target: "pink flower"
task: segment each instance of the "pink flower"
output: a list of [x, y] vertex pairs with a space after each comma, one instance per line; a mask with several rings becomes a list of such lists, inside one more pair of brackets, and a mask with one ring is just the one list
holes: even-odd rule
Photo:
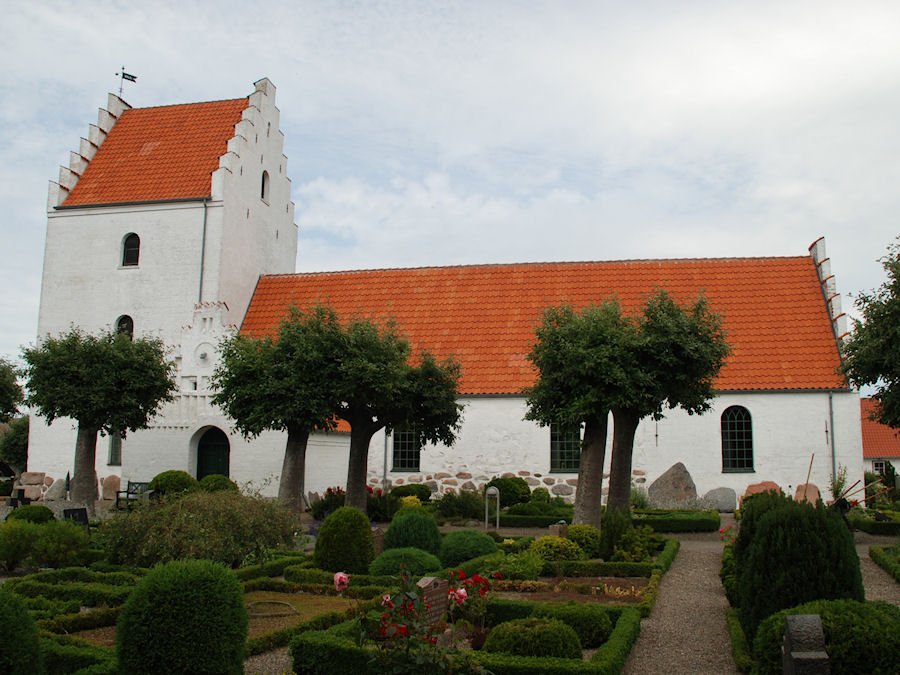
[[337, 592], [341, 592], [349, 587], [349, 575], [343, 572], [339, 572], [334, 574], [334, 584]]
[[458, 589], [450, 589], [449, 593], [450, 599], [460, 605], [464, 603], [468, 596], [466, 588], [460, 588]]
[[392, 600], [390, 594], [385, 594], [382, 598], [381, 606], [388, 608], [394, 608], [395, 605]]

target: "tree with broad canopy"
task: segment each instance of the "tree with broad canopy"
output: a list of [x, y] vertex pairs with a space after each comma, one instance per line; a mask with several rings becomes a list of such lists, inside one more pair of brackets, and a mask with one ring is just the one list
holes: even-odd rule
[[896, 429], [900, 429], [900, 240], [889, 246], [887, 255], [880, 260], [887, 274], [887, 280], [876, 290], [870, 293], [864, 292], [857, 295], [856, 304], [862, 315], [862, 321], [854, 319], [853, 330], [842, 346], [843, 358], [841, 370], [855, 387], [874, 386], [876, 390], [872, 398], [877, 401], [874, 420]]
[[337, 387], [343, 353], [344, 336], [337, 316], [332, 309], [318, 304], [306, 313], [293, 306], [281, 322], [275, 335], [258, 338], [238, 334], [224, 340], [220, 347], [221, 359], [213, 374], [212, 385], [216, 392], [212, 401], [234, 420], [235, 426], [246, 438], [252, 438], [267, 430], [287, 431], [287, 436], [278, 496], [294, 512], [303, 511], [305, 500], [305, 461], [309, 436], [312, 431], [333, 429], [339, 401]]
[[0, 358], [0, 422], [5, 423], [16, 417], [18, 406], [23, 401], [23, 392], [17, 381], [17, 377], [19, 373], [17, 368], [7, 360]]
[[60, 417], [71, 417], [78, 423], [74, 472], [70, 490], [72, 501], [85, 503], [91, 511], [97, 496], [97, 482], [95, 468], [97, 431], [122, 434], [147, 427], [162, 403], [172, 400], [175, 387], [174, 374], [175, 364], [166, 360], [164, 344], [159, 340], [150, 338], [131, 339], [128, 335], [118, 332], [107, 332], [96, 335], [86, 334], [76, 327], [57, 337], [48, 336], [37, 346], [25, 348], [27, 403], [43, 416], [48, 424]]

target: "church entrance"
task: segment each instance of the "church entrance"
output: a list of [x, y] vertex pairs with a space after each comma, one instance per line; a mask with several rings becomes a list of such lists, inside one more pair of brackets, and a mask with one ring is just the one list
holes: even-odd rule
[[209, 474], [221, 474], [229, 477], [230, 451], [230, 445], [226, 434], [220, 429], [214, 427], [207, 430], [199, 440], [197, 448], [197, 470], [196, 476], [199, 481]]

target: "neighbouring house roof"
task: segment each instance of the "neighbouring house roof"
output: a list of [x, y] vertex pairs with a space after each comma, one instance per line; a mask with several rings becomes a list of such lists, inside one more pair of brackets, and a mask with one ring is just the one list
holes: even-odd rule
[[900, 433], [895, 429], [874, 420], [870, 418], [877, 405], [875, 400], [868, 398], [860, 398], [863, 455], [864, 459], [900, 458]]
[[125, 110], [117, 120], [62, 205], [64, 207], [131, 202], [199, 198], [211, 195], [211, 174], [219, 167], [219, 157], [227, 152], [227, 142], [235, 133], [235, 128], [248, 104], [248, 98]]
[[426, 348], [438, 357], [454, 356], [462, 363], [461, 395], [516, 394], [533, 384], [535, 373], [527, 358], [544, 308], [565, 303], [579, 308], [615, 295], [626, 311], [632, 311], [657, 287], [665, 288], [681, 301], [693, 301], [701, 291], [723, 317], [732, 351], [714, 386], [719, 390], [786, 390], [846, 388], [844, 381], [836, 372], [840, 357], [813, 259], [802, 257], [613, 261], [462, 266], [270, 275], [261, 277], [242, 325], [242, 332], [256, 336], [275, 330], [291, 304], [304, 309], [321, 302], [331, 306], [342, 316], [358, 315], [379, 319], [392, 317], [416, 350]]

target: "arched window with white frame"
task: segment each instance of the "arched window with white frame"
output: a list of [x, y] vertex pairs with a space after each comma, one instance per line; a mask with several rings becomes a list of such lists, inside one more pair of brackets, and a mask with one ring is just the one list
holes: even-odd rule
[[742, 406], [729, 406], [722, 414], [721, 419], [722, 464], [722, 472], [754, 472], [752, 422], [749, 411]]

